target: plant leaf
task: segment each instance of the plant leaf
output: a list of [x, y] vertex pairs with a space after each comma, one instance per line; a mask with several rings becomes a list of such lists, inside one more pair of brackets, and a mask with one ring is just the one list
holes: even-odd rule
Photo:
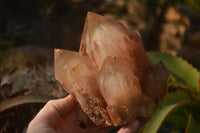
[[191, 86], [191, 87], [196, 88], [198, 87], [199, 74], [200, 74], [196, 68], [195, 68], [190, 64], [186, 61], [178, 57], [173, 56], [165, 53], [155, 52], [149, 52], [148, 55], [151, 60], [151, 61], [153, 64], [159, 61], [162, 61], [171, 73], [180, 80], [183, 81]]
[[199, 119], [196, 117], [191, 113], [190, 112], [189, 117], [188, 123], [185, 133], [199, 133], [200, 129], [200, 119]]
[[0, 113], [4, 111], [13, 107], [15, 107], [19, 105], [30, 103], [45, 103], [50, 100], [52, 99], [56, 99], [52, 97], [42, 96], [38, 96], [28, 95], [26, 96], [21, 96], [11, 99], [5, 101], [0, 104]]
[[180, 109], [188, 107], [196, 109], [200, 111], [200, 102], [198, 101], [196, 101], [190, 100], [190, 96], [183, 92], [177, 92], [179, 93], [174, 93], [170, 95], [166, 98], [164, 100], [161, 104], [156, 110], [153, 115], [151, 119], [144, 127], [142, 131], [142, 133], [156, 133], [159, 129], [166, 118], [169, 114], [179, 110]]
[[166, 117], [165, 122], [168, 123], [172, 124], [173, 125], [181, 128], [185, 128], [186, 127], [188, 123], [188, 119], [189, 115], [188, 114], [188, 110], [186, 109], [182, 109], [177, 111], [173, 113], [172, 113]]
[[38, 112], [46, 103], [49, 100], [54, 99], [56, 98], [44, 96], [36, 96], [28, 95], [26, 96], [21, 96], [7, 100], [1, 103], [0, 106], [0, 132], [13, 132], [11, 133], [20, 132], [24, 132], [25, 129], [28, 124]]

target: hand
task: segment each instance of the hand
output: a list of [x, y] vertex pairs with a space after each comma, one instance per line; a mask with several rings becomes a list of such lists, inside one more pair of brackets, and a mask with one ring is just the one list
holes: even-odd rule
[[[109, 132], [112, 128], [110, 127], [104, 128], [94, 131], [90, 131], [83, 129], [79, 127], [80, 122], [78, 118], [77, 117], [77, 108], [72, 96], [70, 95], [62, 99], [54, 100], [49, 101], [29, 124], [27, 131], [27, 133], [104, 133]], [[122, 127], [118, 132], [119, 133], [136, 133], [138, 129], [139, 125], [139, 121], [134, 121]]]

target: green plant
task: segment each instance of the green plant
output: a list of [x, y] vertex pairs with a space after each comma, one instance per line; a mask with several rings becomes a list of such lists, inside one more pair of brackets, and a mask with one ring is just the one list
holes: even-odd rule
[[48, 100], [55, 99], [55, 98], [47, 96], [40, 96], [28, 95], [26, 96], [21, 96], [17, 97], [1, 102], [0, 107], [0, 132], [3, 133], [11, 132], [14, 133], [23, 132], [23, 130], [25, 130], [28, 123], [32, 120], [35, 115], [44, 105]]
[[144, 133], [154, 133], [158, 132], [163, 133], [163, 128], [168, 128], [167, 132], [177, 132], [194, 133], [198, 133], [200, 130], [200, 114], [199, 116], [200, 108], [200, 102], [199, 98], [200, 96], [199, 87], [200, 81], [199, 76], [200, 74], [197, 69], [184, 60], [178, 57], [172, 56], [168, 54], [161, 53], [155, 52], [150, 52], [148, 54], [153, 64], [161, 60], [165, 65], [167, 67], [171, 74], [170, 78], [168, 82], [169, 91], [168, 95], [164, 98], [163, 102], [159, 105], [153, 114], [151, 120], [146, 124], [141, 132]]

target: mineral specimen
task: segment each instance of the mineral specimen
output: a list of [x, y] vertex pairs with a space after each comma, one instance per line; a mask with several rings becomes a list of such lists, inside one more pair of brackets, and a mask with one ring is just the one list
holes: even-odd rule
[[123, 125], [129, 122], [130, 120], [142, 117], [150, 117], [157, 105], [162, 99], [167, 91], [167, 84], [166, 84], [169, 74], [164, 65], [160, 62], [156, 66], [152, 66], [148, 57], [146, 54], [139, 36], [134, 32], [130, 32], [119, 22], [91, 12], [88, 12], [82, 36], [79, 53], [65, 50], [57, 49], [55, 51], [55, 76], [69, 94], [72, 94], [78, 103], [81, 111], [80, 118], [87, 126], [91, 127], [92, 124], [100, 127], [109, 126], [116, 126]]

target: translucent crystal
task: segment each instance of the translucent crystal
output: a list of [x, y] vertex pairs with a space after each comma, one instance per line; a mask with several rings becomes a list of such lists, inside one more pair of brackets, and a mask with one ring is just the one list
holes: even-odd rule
[[127, 124], [130, 120], [142, 117], [150, 117], [158, 103], [164, 96], [167, 91], [167, 87], [166, 83], [169, 73], [162, 63], [158, 63], [156, 66], [152, 66], [148, 57], [144, 49], [141, 41], [137, 33], [128, 31], [121, 23], [94, 13], [89, 12], [87, 16], [82, 36], [79, 53], [63, 50], [55, 50], [55, 78], [61, 83], [68, 93], [72, 94], [79, 104], [80, 105], [82, 114], [80, 119], [86, 124], [91, 124], [86, 117], [98, 126], [110, 126], [112, 125], [117, 126]]
[[122, 125], [128, 122], [132, 117], [136, 117], [138, 113], [139, 110], [136, 109], [140, 108], [142, 95], [142, 91], [139, 80], [134, 74], [130, 66], [122, 64], [121, 61], [123, 60], [118, 60], [108, 56], [104, 61], [104, 62], [98, 74], [97, 82], [98, 82], [99, 89], [101, 93], [107, 104], [107, 110], [112, 122], [115, 126], [120, 125]]
[[62, 85], [66, 90], [66, 91], [74, 96], [80, 105], [84, 113], [86, 113], [91, 120], [97, 125], [103, 125], [108, 124], [109, 126], [109, 119], [106, 119], [102, 117], [107, 115], [105, 111], [104, 112], [105, 104], [105, 103], [102, 97], [99, 93], [99, 92], [96, 81], [96, 71], [94, 67], [89, 58], [85, 56], [81, 56], [78, 52], [72, 52], [70, 51], [57, 49], [56, 51], [55, 49], [55, 77]]
[[158, 62], [155, 66], [149, 68], [147, 72], [145, 78], [144, 76], [143, 86], [143, 90], [145, 94], [151, 98], [157, 103], [159, 103], [164, 97], [164, 96], [167, 92], [167, 80], [169, 76], [169, 72], [168, 71], [162, 62]]
[[121, 58], [125, 60], [131, 60], [129, 54], [127, 54], [132, 44], [126, 42], [131, 42], [131, 40], [128, 34], [128, 32], [124, 26], [124, 25], [119, 22], [113, 20], [96, 14], [94, 13], [89, 12], [87, 16], [84, 28], [84, 30], [82, 35], [81, 46], [80, 50], [83, 55], [88, 55], [93, 61], [99, 70], [104, 60], [107, 56], [111, 56]]

